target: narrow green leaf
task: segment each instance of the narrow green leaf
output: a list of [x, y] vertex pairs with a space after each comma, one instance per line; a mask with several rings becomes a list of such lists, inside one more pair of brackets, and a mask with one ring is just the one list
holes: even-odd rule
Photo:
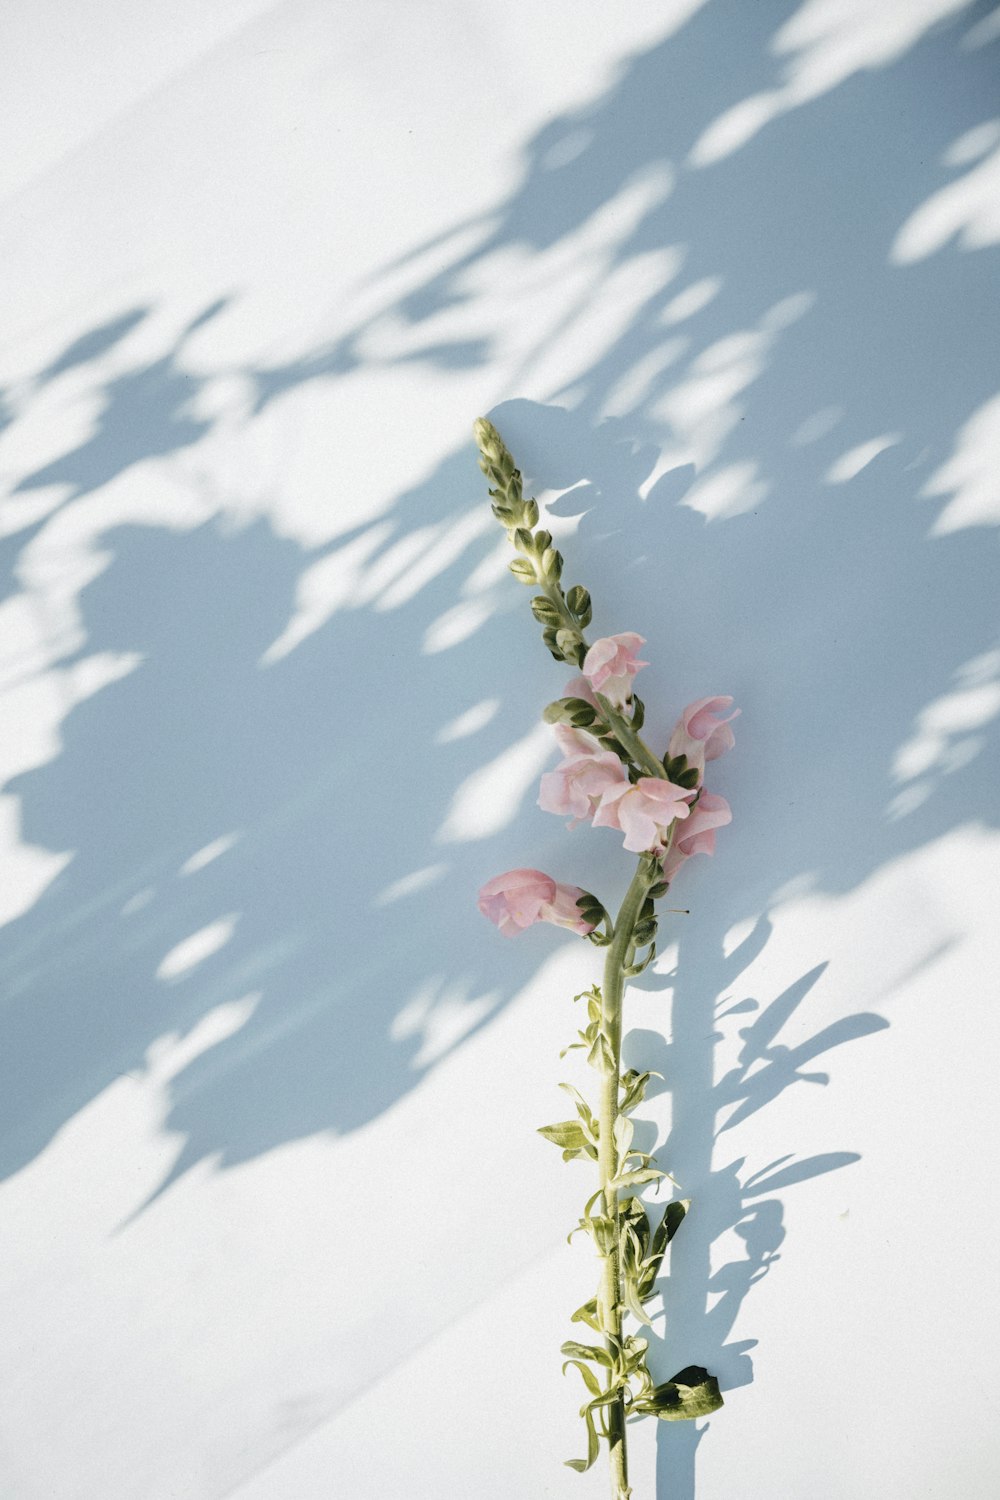
[[569, 1358], [586, 1360], [594, 1362], [610, 1369], [612, 1362], [611, 1357], [607, 1350], [600, 1346], [586, 1345], [569, 1339], [562, 1344], [560, 1352]]
[[599, 1453], [599, 1439], [590, 1410], [585, 1408], [583, 1413], [587, 1429], [588, 1450], [587, 1459], [577, 1459], [566, 1461], [567, 1466], [581, 1473], [586, 1472], [595, 1462]]
[[583, 1378], [589, 1392], [593, 1396], [598, 1396], [601, 1392], [600, 1384], [595, 1374], [581, 1361], [574, 1359], [564, 1361], [561, 1372], [565, 1374], [567, 1368], [571, 1366], [577, 1368]]
[[627, 1171], [617, 1176], [609, 1183], [609, 1187], [613, 1192], [625, 1187], [638, 1186], [642, 1184], [666, 1177], [667, 1173], [653, 1168], [645, 1167], [637, 1170]]

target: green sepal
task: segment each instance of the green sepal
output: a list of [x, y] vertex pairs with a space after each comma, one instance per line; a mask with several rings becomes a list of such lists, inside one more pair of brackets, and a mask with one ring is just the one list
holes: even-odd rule
[[697, 787], [701, 778], [700, 773], [697, 767], [692, 767], [673, 780], [674, 784], [678, 785], [685, 789], [691, 790]]
[[717, 1380], [702, 1367], [690, 1366], [681, 1371], [670, 1380], [656, 1386], [648, 1397], [634, 1404], [633, 1411], [655, 1415], [662, 1420], [692, 1420], [709, 1415], [724, 1405]]
[[518, 557], [509, 563], [509, 569], [519, 581], [529, 585], [536, 583], [537, 579], [535, 565], [527, 558]]
[[645, 709], [642, 700], [638, 696], [633, 694], [632, 699], [632, 707], [631, 728], [637, 732], [643, 727], [645, 719]]

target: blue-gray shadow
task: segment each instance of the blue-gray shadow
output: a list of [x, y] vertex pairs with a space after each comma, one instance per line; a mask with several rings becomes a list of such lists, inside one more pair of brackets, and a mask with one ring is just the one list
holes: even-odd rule
[[[716, 1001], [762, 941], [775, 892], [795, 879], [826, 893], [848, 893], [885, 865], [970, 820], [996, 825], [995, 724], [977, 758], [930, 778], [930, 796], [909, 816], [887, 821], [893, 757], [922, 709], [995, 640], [995, 562], [977, 530], [927, 539], [934, 504], [915, 498], [929, 467], [948, 457], [961, 424], [995, 390], [995, 254], [943, 252], [908, 268], [886, 263], [898, 225], [948, 177], [935, 163], [954, 138], [992, 113], [993, 51], [960, 53], [954, 28], [942, 27], [887, 69], [861, 75], [774, 123], [732, 158], [703, 171], [680, 170], [671, 197], [643, 217], [615, 258], [683, 245], [684, 276], [663, 283], [572, 385], [574, 405], [505, 401], [492, 414], [536, 487], [579, 487], [556, 509], [581, 518], [565, 548], [572, 576], [592, 588], [597, 631], [640, 630], [652, 662], [643, 677], [651, 737], [661, 743], [679, 706], [704, 692], [733, 692], [744, 707], [737, 750], [714, 779], [737, 811], [712, 868], [690, 872], [692, 916], [680, 948], [668, 1058], [676, 1119], [666, 1157], [699, 1207], [676, 1244], [679, 1299], [661, 1372], [713, 1359], [728, 1389], [750, 1377], [747, 1341], [725, 1343], [745, 1292], [773, 1262], [783, 1233], [780, 1196], [794, 1172], [833, 1170], [855, 1158], [851, 1142], [789, 1167], [711, 1167], [720, 1108], [749, 1111], [803, 1075], [774, 1036], [805, 991], [769, 999], [747, 1048], [768, 1059], [764, 1071], [714, 1082], [711, 1063]], [[145, 665], [67, 715], [61, 755], [15, 780], [27, 841], [77, 853], [63, 874], [6, 934], [1, 1172], [30, 1162], [60, 1127], [168, 1032], [184, 1034], [220, 1002], [260, 995], [246, 1024], [183, 1068], [172, 1082], [167, 1126], [185, 1142], [168, 1182], [205, 1156], [227, 1166], [313, 1132], [348, 1132], [381, 1112], [422, 1077], [418, 1039], [391, 1034], [403, 1002], [429, 984], [500, 1007], [536, 968], [551, 935], [536, 931], [508, 945], [483, 928], [472, 894], [494, 871], [530, 862], [612, 897], [625, 878], [613, 836], [576, 837], [525, 809], [495, 836], [445, 845], [436, 839], [456, 785], [526, 732], [563, 684], [513, 583], [484, 627], [447, 651], [423, 655], [420, 642], [495, 539], [480, 538], [399, 608], [344, 607], [286, 658], [262, 669], [259, 658], [288, 622], [304, 553], [260, 523], [242, 531], [122, 529], [107, 537], [115, 558], [82, 595], [87, 650], [141, 650]], [[696, 138], [726, 107], [773, 81], [766, 41], [794, 7], [718, 0], [662, 45], [634, 58], [600, 100], [550, 122], [525, 147], [523, 181], [484, 221], [481, 242], [386, 308], [416, 326], [468, 298], [468, 269], [511, 244], [539, 249], [567, 240], [645, 165], [685, 160]], [[670, 471], [640, 500], [666, 435], [656, 408], [678, 371], [664, 369], [626, 416], [602, 419], [606, 396], [663, 338], [662, 310], [684, 284], [718, 275], [720, 294], [683, 326], [689, 361], [800, 292], [815, 299], [775, 340], [766, 366], [739, 397], [745, 419], [727, 436], [719, 461], [758, 464], [771, 492], [750, 512], [712, 525], [682, 504], [693, 472]], [[210, 305], [164, 356], [99, 386], [106, 404], [93, 437], [19, 480], [18, 491], [65, 483], [68, 498], [90, 493], [143, 459], [195, 445], [212, 427], [191, 405], [200, 381], [184, 364], [183, 338], [223, 306]], [[476, 502], [484, 490], [469, 447], [395, 502], [375, 562], [399, 540]], [[308, 380], [332, 381], [365, 363], [367, 321], [293, 360], [253, 368], [257, 409]], [[821, 474], [847, 446], [895, 430], [932, 457], [912, 473], [905, 445], [883, 454], [848, 485], [825, 486]], [[225, 913], [240, 913], [229, 943], [184, 979], [154, 977], [165, 953]], [[38, 375], [44, 382], [102, 357], [145, 312], [129, 309], [74, 341]], [[663, 1495], [693, 1498], [695, 1432], [672, 1426], [663, 1436]], [[406, 358], [456, 370], [490, 358], [489, 336], [442, 341], [429, 327], [426, 346]], [[481, 698], [497, 696], [502, 710], [473, 737], [437, 745], [440, 725]], [[748, 1257], [710, 1284], [707, 1247], [733, 1225], [747, 1241]], [[385, 908], [376, 900], [400, 875], [441, 863], [441, 879]], [[804, 419], [834, 406], [844, 413], [834, 431], [803, 447], [789, 441]], [[240, 837], [228, 852], [188, 877], [177, 872], [193, 851], [232, 831]], [[722, 934], [748, 915], [761, 918], [750, 946], [724, 959]], [[865, 1037], [882, 1018], [849, 1017], [815, 1051]], [[44, 521], [7, 544], [10, 567]], [[122, 906], [148, 889], [150, 901], [123, 917]]]

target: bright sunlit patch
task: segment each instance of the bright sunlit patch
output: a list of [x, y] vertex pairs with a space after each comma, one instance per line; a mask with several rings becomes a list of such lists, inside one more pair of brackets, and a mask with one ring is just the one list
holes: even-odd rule
[[435, 743], [442, 744], [468, 737], [478, 732], [492, 720], [500, 707], [500, 700], [495, 698], [484, 699], [453, 719], [439, 730], [435, 737]]
[[749, 917], [740, 920], [729, 928], [723, 937], [722, 946], [724, 957], [729, 958], [751, 934], [759, 919], [755, 917]]
[[990, 681], [964, 687], [938, 698], [921, 711], [913, 735], [897, 752], [893, 764], [893, 775], [897, 781], [909, 781], [932, 770], [953, 771], [968, 763], [982, 747], [984, 742], [972, 733], [988, 724], [1000, 714], [1000, 682]]
[[120, 911], [120, 915], [127, 917], [134, 915], [149, 905], [155, 897], [155, 887], [150, 886], [138, 891], [123, 904]]
[[660, 315], [661, 321], [667, 324], [675, 324], [694, 316], [709, 304], [717, 296], [723, 285], [722, 277], [706, 277], [692, 284], [675, 296], [666, 306]]
[[456, 790], [451, 807], [437, 836], [440, 842], [464, 842], [487, 837], [499, 831], [513, 821], [522, 801], [556, 747], [548, 725], [540, 724], [493, 760], [470, 775]]
[[902, 440], [901, 434], [883, 434], [853, 447], [834, 462], [826, 473], [825, 482], [832, 485], [848, 482], [862, 472], [877, 456]]
[[416, 893], [438, 882], [447, 873], [448, 865], [441, 863], [426, 866], [400, 878], [383, 889], [374, 899], [373, 906], [383, 907]]
[[960, 166], [978, 162], [956, 180], [931, 195], [902, 226], [892, 246], [889, 259], [896, 264], [911, 264], [932, 255], [954, 238], [962, 250], [970, 251], [985, 248], [1000, 242], [1000, 122], [992, 119], [967, 132], [952, 145], [945, 157], [946, 166]]
[[843, 409], [838, 407], [828, 407], [814, 413], [803, 421], [788, 440], [790, 446], [803, 447], [819, 440], [830, 433], [844, 417]]
[[175, 980], [184, 976], [228, 944], [234, 933], [239, 914], [232, 914], [219, 919], [187, 937], [169, 951], [161, 961], [156, 971], [156, 977], [163, 981]]
[[920, 492], [925, 497], [952, 496], [931, 528], [931, 536], [945, 535], [970, 526], [985, 525], [1000, 525], [1000, 484], [996, 481], [1000, 468], [1000, 394], [980, 407], [959, 431], [954, 453], [930, 478]]
[[494, 612], [493, 603], [488, 599], [464, 600], [441, 615], [426, 629], [422, 645], [423, 654], [431, 655], [448, 649], [467, 639], [483, 626]]
[[731, 518], [752, 511], [766, 498], [769, 486], [757, 477], [757, 464], [749, 461], [724, 467], [695, 482], [683, 497], [682, 505], [698, 512], [711, 521]]
[[30, 909], [72, 859], [72, 853], [55, 853], [39, 847], [22, 843], [20, 835], [20, 801], [13, 796], [0, 796], [0, 926], [16, 919]]
[[149, 1076], [162, 1083], [174, 1077], [199, 1056], [236, 1034], [249, 1021], [261, 998], [260, 992], [254, 992], [234, 1001], [227, 1002], [214, 1008], [198, 1021], [186, 1035], [172, 1033], [157, 1039], [146, 1051], [145, 1059]]
[[436, 976], [423, 985], [396, 1016], [390, 1027], [390, 1037], [398, 1042], [419, 1038], [419, 1046], [409, 1065], [415, 1069], [426, 1067], [440, 1058], [466, 1036], [469, 1032], [497, 1003], [500, 997], [496, 991], [471, 999], [468, 994], [469, 984], [461, 981], [445, 986], [441, 977]]
[[182, 876], [189, 875], [201, 870], [227, 852], [237, 842], [239, 835], [234, 832], [220, 837], [206, 845], [194, 853], [183, 863], [178, 872]]
[[806, 0], [780, 27], [771, 41], [771, 51], [784, 59], [783, 76], [778, 87], [748, 97], [723, 112], [698, 138], [688, 160], [694, 167], [705, 167], [729, 156], [752, 140], [770, 121], [831, 91], [856, 73], [888, 65], [915, 45], [927, 31], [969, 4], [968, 0], [869, 0]]
[[295, 611], [287, 626], [263, 654], [260, 665], [268, 665], [285, 657], [303, 641], [322, 627], [336, 611], [349, 605], [358, 593], [367, 560], [387, 541], [393, 530], [391, 523], [378, 523], [346, 545], [312, 563], [303, 572], [297, 581]]

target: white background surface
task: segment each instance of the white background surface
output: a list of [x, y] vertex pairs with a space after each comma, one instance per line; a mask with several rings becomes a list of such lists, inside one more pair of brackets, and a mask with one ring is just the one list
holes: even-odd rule
[[565, 832], [534, 806], [536, 778], [552, 752], [538, 712], [562, 688], [499, 549], [468, 435], [473, 416], [490, 410], [556, 518], [572, 573], [593, 590], [597, 631], [641, 630], [652, 737], [694, 696], [731, 691], [743, 708], [737, 747], [713, 780], [735, 807], [716, 859], [684, 873], [688, 917], [629, 1003], [632, 1057], [667, 1074], [643, 1127], [696, 1205], [680, 1236], [651, 1358], [660, 1379], [695, 1361], [718, 1372], [728, 1404], [704, 1429], [645, 1422], [632, 1436], [635, 1500], [988, 1496], [996, 1494], [997, 950], [998, 489], [999, 11], [955, 0], [596, 4], [149, 3], [10, 1], [0, 20], [2, 163], [0, 758], [2, 1375], [0, 1492], [14, 1500], [366, 1500], [604, 1494], [605, 1466], [581, 1479], [559, 1464], [583, 1449], [576, 1386], [560, 1380], [558, 1346], [594, 1275], [587, 1248], [564, 1238], [590, 1188], [533, 1130], [559, 1116], [574, 991], [598, 976], [595, 950], [546, 928], [508, 946], [474, 912], [475, 889], [500, 869], [535, 864], [615, 899], [630, 869], [612, 833]]

